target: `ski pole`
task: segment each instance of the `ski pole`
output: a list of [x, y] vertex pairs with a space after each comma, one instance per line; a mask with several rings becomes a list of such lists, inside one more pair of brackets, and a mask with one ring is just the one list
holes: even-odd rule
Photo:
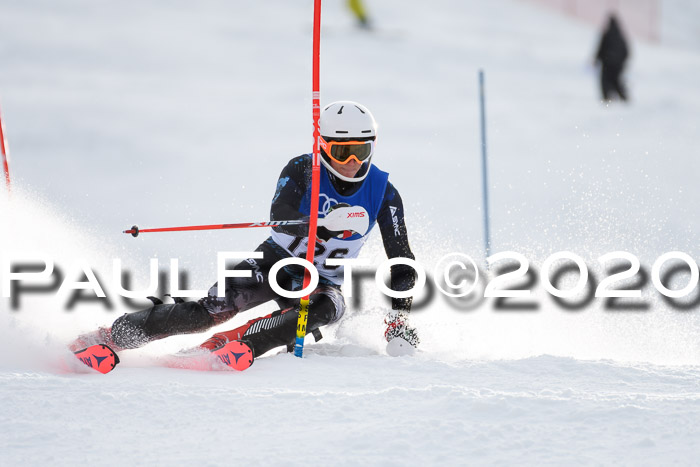
[[141, 229], [136, 225], [132, 226], [131, 229], [122, 232], [131, 235], [136, 238], [140, 233], [157, 232], [190, 231], [228, 229], [245, 228], [268, 227], [295, 225], [304, 225], [309, 223], [309, 219], [298, 219], [296, 220], [266, 221], [262, 222], [224, 224], [204, 225], [173, 227]]

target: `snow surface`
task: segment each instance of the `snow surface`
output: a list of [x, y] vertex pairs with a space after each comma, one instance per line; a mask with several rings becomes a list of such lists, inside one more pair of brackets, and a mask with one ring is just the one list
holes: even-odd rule
[[[343, 465], [456, 464], [697, 464], [700, 429], [700, 330], [696, 307], [684, 312], [671, 308], [648, 283], [642, 288], [647, 310], [607, 312], [599, 299], [579, 311], [562, 310], [537, 284], [531, 300], [540, 304], [538, 311], [496, 311], [490, 299], [471, 307], [434, 293], [419, 298], [412, 319], [422, 338], [421, 352], [410, 358], [390, 358], [384, 353], [382, 316], [389, 302], [365, 279], [344, 320], [316, 344], [309, 342], [303, 361], [284, 354], [261, 358], [245, 373], [204, 373], [154, 367], [154, 357], [202, 342], [209, 334], [174, 337], [122, 355], [121, 367], [109, 375], [62, 373], [69, 338], [130, 311], [110, 285], [113, 257], [135, 272], [135, 284], [146, 287], [148, 258], [158, 258], [161, 268], [177, 257], [192, 289], [205, 289], [215, 281], [216, 251], [252, 251], [265, 235], [258, 230], [180, 233], [133, 237], [119, 233], [135, 223], [145, 227], [266, 220], [278, 172], [288, 159], [311, 149], [311, 1], [223, 2], [0, 0], [0, 100], [12, 158], [13, 196], [0, 196], [0, 260], [32, 252], [51, 256], [66, 278], [80, 280], [79, 258], [95, 271], [113, 306], [83, 301], [69, 311], [65, 294], [22, 294], [18, 310], [5, 298], [0, 305], [0, 465], [35, 464]], [[591, 60], [599, 31], [529, 4], [508, 0], [407, 2], [386, 0], [367, 3], [378, 29], [370, 33], [356, 29], [343, 1], [323, 3], [322, 102], [352, 98], [370, 107], [381, 125], [376, 159], [403, 195], [414, 254], [429, 272], [446, 253], [462, 252], [483, 263], [477, 70], [486, 70], [486, 81], [493, 251], [517, 250], [538, 267], [551, 253], [567, 249], [583, 257], [600, 279], [599, 255], [622, 249], [638, 255], [647, 271], [660, 254], [677, 249], [696, 258], [700, 220], [697, 215], [700, 53], [635, 42], [628, 76], [632, 103], [601, 105]], [[384, 256], [377, 232], [362, 255], [378, 265]], [[220, 327], [225, 330], [272, 308], [265, 306]]]

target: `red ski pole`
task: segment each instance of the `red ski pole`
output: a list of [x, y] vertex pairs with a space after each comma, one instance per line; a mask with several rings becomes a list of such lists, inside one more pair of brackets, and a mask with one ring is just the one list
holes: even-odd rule
[[[308, 242], [306, 260], [313, 264], [315, 251], [317, 228], [320, 182], [320, 130], [319, 126], [320, 110], [320, 68], [319, 64], [320, 58], [320, 34], [321, 12], [321, 0], [314, 0], [314, 7], [312, 73], [312, 102], [313, 130], [314, 143], [312, 155], [313, 159], [312, 170], [312, 184]], [[302, 357], [308, 317], [309, 299], [309, 294], [301, 299], [294, 353], [298, 357]], [[310, 283], [310, 274], [306, 269], [302, 288], [307, 288]]]
[[303, 225], [310, 222], [306, 219], [299, 219], [295, 220], [269, 221], [260, 222], [244, 223], [217, 224], [174, 227], [141, 229], [135, 225], [130, 229], [122, 232], [137, 237], [140, 233], [159, 232], [190, 231], [212, 230], [225, 229], [269, 227], [292, 225]]
[[9, 155], [5, 138], [4, 125], [1, 112], [0, 113], [0, 153], [2, 153], [2, 161], [6, 183], [7, 188], [9, 193], [11, 187], [11, 183], [9, 169]]

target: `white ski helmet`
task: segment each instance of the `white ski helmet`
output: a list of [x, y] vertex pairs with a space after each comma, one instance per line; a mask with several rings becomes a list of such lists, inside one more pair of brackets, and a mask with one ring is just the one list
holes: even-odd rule
[[350, 178], [342, 175], [331, 166], [329, 155], [324, 151], [326, 145], [322, 144], [322, 154], [321, 161], [328, 171], [340, 179], [349, 182], [356, 182], [364, 180], [368, 174], [371, 167], [377, 128], [374, 118], [369, 110], [361, 104], [351, 101], [338, 101], [330, 104], [323, 109], [320, 116], [320, 135], [327, 142], [343, 142], [354, 141], [367, 142], [369, 152], [367, 157], [362, 160], [363, 166], [358, 172], [359, 176]]

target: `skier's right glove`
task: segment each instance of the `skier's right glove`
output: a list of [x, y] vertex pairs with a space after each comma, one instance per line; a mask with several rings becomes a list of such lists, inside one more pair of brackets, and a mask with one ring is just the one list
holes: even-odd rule
[[348, 238], [357, 232], [361, 235], [365, 235], [369, 227], [369, 220], [366, 210], [360, 206], [351, 206], [345, 203], [339, 203], [330, 208], [326, 215], [318, 220], [317, 238], [322, 241], [326, 241], [333, 237], [342, 238]]
[[416, 329], [408, 325], [408, 318], [405, 313], [398, 311], [392, 311], [385, 316], [385, 324], [387, 324], [387, 328], [385, 332], [385, 337], [388, 343], [395, 338], [400, 337], [414, 347], [417, 347], [420, 342]]
[[344, 231], [341, 229], [330, 230], [327, 226], [330, 220], [333, 220], [333, 216], [330, 215], [333, 210], [340, 208], [344, 208], [351, 207], [346, 203], [340, 203], [331, 207], [325, 217], [318, 220], [317, 235], [317, 240], [321, 242], [326, 242], [331, 238], [338, 237], [343, 235]]
[[336, 237], [340, 237], [345, 232], [341, 231], [332, 231], [323, 226], [319, 226], [317, 229], [317, 235], [316, 233], [317, 242], [322, 242], [320, 243], [326, 242], [330, 239]]

